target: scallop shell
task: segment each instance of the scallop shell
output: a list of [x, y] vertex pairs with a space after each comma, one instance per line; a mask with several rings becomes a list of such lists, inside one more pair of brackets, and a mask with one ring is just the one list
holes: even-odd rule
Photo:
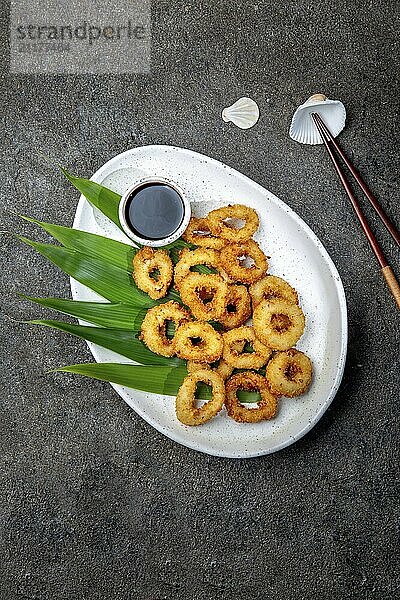
[[222, 111], [222, 119], [226, 122], [233, 122], [238, 127], [242, 129], [248, 129], [255, 125], [259, 118], [259, 109], [257, 103], [253, 100], [247, 97], [242, 97], [233, 104]]
[[314, 145], [324, 143], [310, 115], [314, 112], [319, 114], [331, 133], [335, 137], [342, 131], [345, 125], [346, 115], [346, 111], [342, 102], [335, 100], [331, 100], [322, 94], [315, 94], [308, 99], [305, 103], [298, 107], [293, 116], [289, 132], [290, 137], [294, 140], [301, 143]]

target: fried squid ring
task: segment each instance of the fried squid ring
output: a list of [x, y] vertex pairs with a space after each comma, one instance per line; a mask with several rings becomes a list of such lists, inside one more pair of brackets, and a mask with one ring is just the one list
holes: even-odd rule
[[188, 306], [193, 314], [198, 320], [207, 321], [213, 319], [218, 319], [222, 314], [225, 308], [228, 291], [228, 286], [221, 276], [212, 274], [209, 275], [191, 272], [180, 284], [179, 290], [181, 298], [184, 304]]
[[166, 331], [167, 322], [171, 321], [174, 323], [176, 330], [184, 323], [190, 321], [191, 317], [189, 312], [177, 302], [172, 301], [158, 305], [148, 310], [142, 322], [140, 338], [151, 351], [159, 355], [170, 357], [175, 354], [175, 335], [172, 340], [167, 338]]
[[192, 272], [190, 268], [199, 265], [204, 265], [217, 270], [224, 279], [227, 279], [227, 275], [224, 272], [220, 264], [220, 256], [218, 251], [208, 248], [199, 248], [191, 251], [186, 248], [180, 253], [178, 263], [175, 265], [174, 280], [176, 287], [179, 288], [180, 283]]
[[197, 246], [202, 247], [211, 248], [219, 251], [226, 243], [225, 239], [219, 237], [215, 237], [211, 232], [209, 223], [207, 218], [200, 218], [192, 217], [187, 228], [182, 236], [184, 240]]
[[231, 285], [228, 289], [228, 294], [224, 312], [218, 320], [224, 327], [224, 328], [228, 330], [236, 328], [244, 324], [251, 317], [251, 305], [250, 296], [245, 286], [241, 285]]
[[155, 249], [148, 247], [142, 247], [136, 254], [133, 259], [133, 277], [138, 288], [148, 294], [152, 299], [156, 300], [165, 297], [172, 281], [173, 271], [173, 265], [171, 259], [165, 250]]
[[[179, 421], [186, 425], [193, 426], [200, 425], [208, 421], [216, 415], [222, 409], [225, 398], [225, 387], [222, 378], [215, 372], [208, 369], [203, 369], [196, 371], [185, 378], [178, 392], [176, 399], [176, 414]], [[201, 406], [197, 408], [195, 399], [196, 387], [200, 381], [211, 386], [212, 390], [212, 399]]]
[[303, 394], [308, 388], [312, 379], [312, 364], [310, 359], [303, 353], [293, 348], [283, 352], [278, 352], [267, 365], [266, 374], [266, 378], [272, 393], [288, 397], [294, 397]]
[[[251, 372], [242, 372], [232, 376], [226, 384], [226, 388], [225, 405], [229, 416], [239, 423], [254, 423], [271, 419], [276, 416], [277, 408], [277, 397], [271, 393], [265, 378], [258, 374], [250, 371]], [[256, 408], [248, 408], [241, 404], [237, 396], [238, 389], [249, 391], [258, 391], [262, 397]]]
[[[234, 368], [247, 369], [259, 369], [268, 361], [273, 351], [258, 340], [252, 327], [243, 326], [236, 329], [233, 329], [223, 334], [223, 341], [224, 345], [223, 352], [223, 360]], [[253, 346], [253, 352], [248, 352], [244, 351], [246, 341]], [[241, 347], [239, 350], [236, 343], [241, 343]]]
[[266, 277], [253, 284], [249, 287], [249, 291], [252, 301], [253, 307], [257, 306], [262, 300], [282, 300], [292, 304], [298, 304], [298, 295], [294, 288], [287, 282], [281, 278], [273, 275], [267, 275]]
[[[259, 219], [255, 210], [244, 205], [238, 204], [225, 206], [212, 211], [208, 214], [207, 219], [212, 233], [225, 239], [231, 241], [238, 242], [247, 240], [251, 238], [258, 228], [259, 224]], [[236, 226], [237, 220], [244, 221], [244, 225], [241, 227]]]
[[304, 332], [305, 322], [305, 318], [303, 312], [299, 306], [282, 301], [271, 301], [263, 300], [256, 307], [253, 312], [253, 322], [255, 333], [259, 340], [270, 347], [275, 350], [286, 350], [292, 347], [299, 339]]
[[190, 361], [205, 363], [212, 363], [219, 359], [222, 353], [223, 347], [222, 337], [209, 323], [197, 321], [183, 323], [177, 330], [174, 337], [174, 343], [176, 354], [181, 358]]
[[[251, 239], [243, 242], [228, 244], [221, 253], [221, 264], [228, 275], [235, 281], [248, 284], [254, 283], [264, 277], [268, 269], [268, 263], [266, 257], [255, 241]], [[250, 266], [245, 265], [249, 260], [255, 263]]]

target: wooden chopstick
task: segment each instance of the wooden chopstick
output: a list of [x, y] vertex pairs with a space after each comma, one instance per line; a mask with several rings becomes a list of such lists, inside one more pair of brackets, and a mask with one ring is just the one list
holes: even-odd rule
[[[322, 139], [343, 186], [349, 198], [363, 230], [380, 265], [382, 273], [389, 288], [395, 299], [397, 305], [400, 310], [400, 287], [391, 268], [388, 263], [376, 238], [371, 230], [359, 203], [353, 193], [350, 185], [330, 145], [330, 141], [336, 150], [337, 143], [333, 143], [333, 137], [319, 115], [316, 112], [311, 114], [315, 125]], [[386, 220], [394, 231], [398, 233], [385, 214], [381, 206], [380, 209]], [[361, 186], [361, 178], [352, 166], [351, 172], [357, 173], [359, 181], [355, 178], [364, 192], [364, 187]], [[378, 211], [377, 211], [388, 229], [389, 227]], [[346, 158], [345, 162], [348, 166], [351, 162]], [[374, 198], [376, 204], [380, 206], [376, 200], [369, 191], [369, 195]], [[341, 156], [345, 154], [341, 151], [338, 151]], [[368, 196], [369, 200], [372, 199]]]
[[400, 232], [390, 220], [381, 205], [369, 189], [354, 166], [347, 157], [335, 139], [331, 134], [329, 130], [318, 113], [314, 113], [314, 121], [317, 120], [321, 128], [331, 143], [354, 177], [356, 181], [375, 210], [398, 246], [400, 246]]

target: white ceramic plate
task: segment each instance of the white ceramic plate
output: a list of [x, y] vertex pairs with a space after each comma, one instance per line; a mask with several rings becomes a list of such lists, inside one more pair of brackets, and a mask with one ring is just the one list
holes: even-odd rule
[[[282, 276], [298, 291], [301, 305], [306, 316], [305, 332], [297, 346], [309, 355], [314, 364], [314, 380], [308, 393], [296, 399], [280, 399], [278, 416], [274, 420], [257, 424], [239, 424], [228, 418], [224, 410], [214, 419], [200, 427], [186, 427], [175, 418], [174, 397], [154, 395], [113, 384], [118, 394], [140, 415], [160, 432], [187, 447], [213, 455], [236, 458], [252, 457], [271, 453], [288, 446], [308, 432], [321, 417], [334, 398], [342, 377], [347, 349], [347, 319], [345, 295], [338, 272], [322, 244], [306, 224], [285, 204], [271, 193], [240, 173], [217, 161], [189, 150], [168, 146], [154, 145], [130, 150], [113, 158], [95, 173], [92, 179], [121, 194], [138, 179], [144, 176], [164, 176], [178, 183], [191, 201], [193, 214], [200, 216], [217, 207], [229, 203], [244, 203], [256, 209], [260, 217], [260, 228], [255, 238], [269, 257], [270, 273]], [[77, 208], [74, 227], [130, 243], [119, 229], [100, 213], [92, 208], [82, 195]], [[89, 342], [89, 348], [97, 362], [130, 362], [129, 360]], [[87, 301], [99, 299], [99, 295], [71, 279], [72, 298]]]

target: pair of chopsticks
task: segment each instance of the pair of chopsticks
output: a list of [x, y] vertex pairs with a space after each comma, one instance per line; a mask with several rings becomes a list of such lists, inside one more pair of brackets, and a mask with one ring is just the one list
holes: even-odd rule
[[318, 113], [311, 113], [315, 125], [323, 141], [343, 186], [349, 198], [363, 230], [379, 263], [383, 275], [388, 286], [396, 301], [398, 308], [400, 308], [400, 286], [396, 279], [392, 269], [389, 265], [378, 242], [375, 237], [369, 225], [358, 201], [355, 196], [335, 154], [333, 148], [344, 162], [360, 187], [370, 202], [387, 229], [398, 246], [400, 246], [400, 232], [389, 219], [378, 201], [371, 192], [357, 171], [342, 150], [334, 138]]

